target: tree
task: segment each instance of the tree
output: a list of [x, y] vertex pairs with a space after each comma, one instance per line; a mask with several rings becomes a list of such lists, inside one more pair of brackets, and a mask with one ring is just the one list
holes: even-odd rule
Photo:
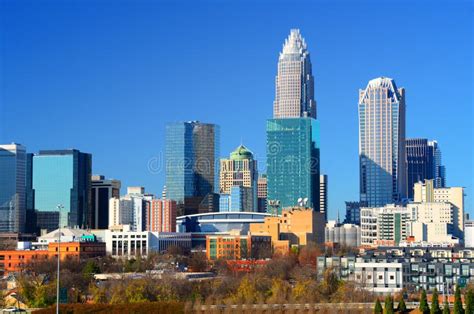
[[383, 309], [383, 314], [393, 314], [394, 312], [393, 301], [390, 295], [385, 298], [384, 311]]
[[421, 293], [419, 309], [421, 313], [425, 314], [429, 314], [430, 312], [429, 306], [427, 300], [426, 292], [423, 288], [421, 292]]
[[377, 297], [376, 302], [374, 308], [374, 314], [382, 314], [383, 312], [383, 311], [382, 307], [378, 298]]
[[446, 300], [445, 300], [443, 308], [443, 314], [450, 314], [450, 310], [448, 301]]
[[463, 308], [461, 296], [461, 292], [459, 287], [457, 284], [455, 292], [454, 310], [454, 314], [464, 314], [464, 310]]
[[474, 314], [474, 293], [471, 288], [468, 288], [465, 294], [465, 313], [468, 314]]
[[432, 300], [431, 309], [430, 313], [433, 314], [441, 314], [441, 310], [439, 304], [439, 297], [437, 289], [435, 288], [432, 295]]
[[399, 302], [398, 307], [397, 309], [399, 313], [407, 313], [407, 308], [404, 300], [403, 297], [402, 297]]
[[92, 278], [94, 274], [96, 274], [100, 273], [100, 269], [95, 260], [88, 260], [82, 271], [83, 275], [85, 278], [90, 279]]

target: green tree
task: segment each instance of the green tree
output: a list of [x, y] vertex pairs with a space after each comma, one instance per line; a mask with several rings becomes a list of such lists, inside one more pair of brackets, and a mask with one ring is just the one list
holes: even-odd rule
[[455, 313], [453, 314], [464, 314], [464, 310], [463, 308], [461, 296], [461, 292], [459, 286], [456, 286], [455, 295], [454, 308], [453, 312]]
[[423, 288], [421, 292], [421, 293], [419, 309], [421, 313], [425, 314], [429, 314], [430, 312], [429, 306], [427, 300], [426, 292]]
[[380, 302], [378, 298], [377, 298], [375, 303], [374, 310], [374, 314], [382, 314], [383, 312], [383, 310]]
[[92, 278], [94, 274], [96, 274], [100, 273], [100, 269], [95, 260], [88, 260], [86, 264], [82, 270], [82, 272], [85, 278], [91, 279]]
[[398, 308], [397, 309], [399, 313], [405, 313], [407, 312], [407, 308], [404, 300], [402, 296], [398, 304]]
[[392, 314], [394, 313], [393, 300], [391, 296], [386, 296], [385, 301], [384, 307], [383, 314]]
[[432, 314], [441, 314], [441, 310], [439, 304], [439, 297], [437, 289], [435, 288], [432, 295], [431, 311], [429, 312]]
[[449, 302], [448, 304], [447, 300], [445, 300], [443, 308], [443, 314], [450, 314], [450, 313]]
[[466, 290], [465, 297], [465, 313], [468, 314], [474, 314], [474, 293], [471, 288], [470, 288]]

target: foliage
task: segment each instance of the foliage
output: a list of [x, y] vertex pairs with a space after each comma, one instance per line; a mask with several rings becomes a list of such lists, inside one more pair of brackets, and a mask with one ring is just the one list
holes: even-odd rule
[[382, 314], [383, 312], [383, 310], [380, 302], [378, 298], [377, 297], [376, 302], [374, 308], [374, 314]]
[[443, 308], [443, 314], [450, 314], [450, 313], [449, 302], [448, 304], [447, 300], [445, 300]]
[[463, 308], [461, 296], [461, 292], [459, 286], [456, 286], [455, 295], [454, 307], [453, 312], [455, 314], [464, 314], [464, 310]]
[[472, 289], [472, 288], [469, 287], [466, 291], [465, 294], [465, 313], [468, 314], [474, 314], [474, 293]]
[[421, 293], [419, 309], [421, 313], [426, 314], [430, 313], [430, 309], [428, 304], [426, 292], [423, 288], [421, 292]]
[[394, 314], [393, 300], [391, 296], [386, 296], [384, 306], [383, 314]]
[[101, 272], [96, 260], [91, 259], [89, 260], [88, 260], [83, 268], [82, 272], [85, 278], [90, 279], [92, 278], [94, 274], [97, 274]]
[[[184, 313], [184, 303], [173, 301], [168, 302], [146, 302], [122, 305], [120, 304], [115, 305], [95, 304], [70, 304], [60, 305], [60, 313], [82, 313], [111, 314], [133, 313], [134, 314], [160, 314], [175, 313], [177, 314]], [[52, 314], [56, 313], [55, 306], [39, 310], [32, 312], [35, 314]]]
[[403, 297], [402, 296], [398, 304], [397, 311], [400, 313], [407, 313], [408, 311], [408, 309], [407, 308]]
[[432, 295], [432, 300], [430, 313], [433, 314], [441, 314], [441, 310], [439, 304], [439, 297], [437, 289], [435, 288]]

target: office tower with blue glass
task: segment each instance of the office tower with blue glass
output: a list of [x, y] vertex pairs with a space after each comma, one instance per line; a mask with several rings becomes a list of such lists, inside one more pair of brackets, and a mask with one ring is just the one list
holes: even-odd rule
[[316, 103], [314, 99], [314, 81], [309, 52], [305, 41], [298, 30], [293, 29], [286, 40], [279, 57], [274, 106], [274, 118], [267, 121], [267, 193], [268, 211], [274, 214], [281, 214], [282, 208], [301, 205], [312, 208], [319, 211], [320, 168], [319, 157], [319, 127], [316, 118]]
[[[41, 151], [32, 157], [32, 187], [34, 195], [34, 207], [36, 212], [38, 229], [43, 229], [52, 230], [60, 226], [76, 227], [87, 228], [89, 213], [91, 209], [91, 180], [92, 158], [91, 154], [83, 153], [75, 149], [67, 150], [47, 150]], [[58, 212], [58, 205], [62, 205], [62, 208]]]
[[13, 144], [0, 145], [0, 232], [16, 232], [14, 233], [24, 232], [26, 209], [26, 148], [20, 144], [12, 143]]
[[203, 123], [196, 121], [190, 121], [167, 124], [166, 131], [165, 168], [166, 176], [167, 198], [177, 201], [178, 215], [191, 214], [202, 212], [206, 212], [217, 211], [219, 206], [218, 202], [219, 184], [219, 163], [220, 127], [214, 124]]
[[432, 148], [433, 156], [433, 173], [434, 187], [437, 188], [442, 188], [446, 187], [447, 183], [446, 182], [446, 169], [444, 165], [442, 163], [442, 153], [439, 146], [437, 141], [433, 140], [434, 141], [429, 141], [428, 144]]
[[359, 101], [358, 105], [359, 117], [359, 150], [360, 172], [360, 201], [366, 203], [370, 207], [380, 207], [388, 204], [401, 202], [406, 198], [407, 192], [405, 150], [405, 90], [397, 87], [394, 80], [386, 77], [380, 77], [370, 81], [365, 89], [359, 91]]

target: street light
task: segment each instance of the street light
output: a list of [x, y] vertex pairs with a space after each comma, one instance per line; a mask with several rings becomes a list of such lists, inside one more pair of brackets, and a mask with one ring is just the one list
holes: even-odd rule
[[59, 293], [60, 285], [59, 281], [60, 277], [60, 252], [61, 232], [61, 210], [65, 207], [61, 204], [57, 204], [57, 208], [59, 215], [58, 231], [57, 248], [57, 253], [58, 251], [57, 258], [57, 295], [56, 302], [57, 300], [56, 309], [56, 314], [59, 314]]

